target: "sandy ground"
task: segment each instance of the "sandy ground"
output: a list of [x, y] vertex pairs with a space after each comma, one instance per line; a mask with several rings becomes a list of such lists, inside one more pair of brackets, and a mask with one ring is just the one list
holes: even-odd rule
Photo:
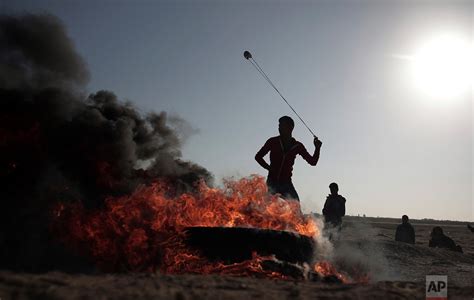
[[[424, 283], [428, 274], [447, 275], [449, 284], [460, 286], [474, 286], [473, 276], [474, 272], [474, 234], [467, 229], [465, 225], [423, 224], [413, 224], [415, 231], [415, 245], [395, 242], [394, 237], [397, 224], [391, 223], [374, 223], [346, 222], [341, 233], [340, 240], [335, 243], [335, 255], [344, 259], [361, 263], [371, 270], [372, 280], [400, 280]], [[459, 253], [448, 250], [428, 247], [431, 231], [434, 226], [441, 226], [446, 234], [464, 249], [464, 253]]]
[[416, 236], [416, 245], [411, 245], [393, 242], [393, 238], [396, 224], [380, 223], [346, 222], [333, 251], [333, 259], [337, 264], [355, 266], [368, 270], [372, 278], [370, 284], [327, 284], [319, 282], [301, 281], [290, 281], [211, 275], [187, 275], [173, 276], [158, 274], [68, 274], [57, 272], [51, 272], [44, 274], [25, 274], [0, 271], [0, 299], [130, 299], [134, 298], [147, 299], [344, 299], [425, 299], [425, 276], [429, 274], [448, 275], [448, 299], [474, 299], [473, 271], [474, 261], [474, 235], [464, 226], [442, 226], [447, 234], [463, 247], [465, 254], [427, 247], [430, 231], [434, 224], [415, 224]]

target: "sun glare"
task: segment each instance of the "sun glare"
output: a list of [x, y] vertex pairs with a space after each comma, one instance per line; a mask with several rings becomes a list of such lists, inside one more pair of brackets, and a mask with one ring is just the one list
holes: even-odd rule
[[412, 57], [412, 64], [414, 80], [419, 89], [433, 98], [442, 99], [451, 99], [468, 92], [473, 88], [473, 71], [474, 67], [472, 42], [459, 36], [446, 34], [438, 36], [428, 41], [419, 48]]

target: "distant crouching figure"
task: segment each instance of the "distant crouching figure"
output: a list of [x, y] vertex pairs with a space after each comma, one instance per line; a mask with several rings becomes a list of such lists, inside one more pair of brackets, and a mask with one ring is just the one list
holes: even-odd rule
[[468, 229], [472, 232], [474, 233], [474, 228], [469, 224], [467, 224]]
[[435, 247], [449, 249], [447, 250], [455, 251], [463, 253], [462, 248], [458, 245], [456, 245], [454, 241], [450, 238], [444, 234], [442, 228], [438, 226], [437, 226], [435, 227], [434, 227], [431, 233], [431, 238], [429, 242], [429, 247]]
[[402, 218], [402, 224], [398, 225], [396, 231], [395, 237], [395, 241], [403, 242], [406, 243], [415, 244], [415, 234], [413, 226], [409, 223], [409, 219], [407, 215], [403, 215]]

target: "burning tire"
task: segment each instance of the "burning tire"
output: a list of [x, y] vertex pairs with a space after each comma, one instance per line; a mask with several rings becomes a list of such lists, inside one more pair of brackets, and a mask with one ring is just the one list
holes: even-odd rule
[[269, 256], [274, 255], [278, 260], [295, 264], [311, 263], [315, 246], [314, 240], [310, 237], [291, 232], [265, 229], [234, 227], [190, 227], [186, 229], [186, 244], [190, 247], [200, 251], [201, 254], [212, 261], [221, 261], [225, 263], [234, 263], [251, 259], [254, 252], [262, 256]]

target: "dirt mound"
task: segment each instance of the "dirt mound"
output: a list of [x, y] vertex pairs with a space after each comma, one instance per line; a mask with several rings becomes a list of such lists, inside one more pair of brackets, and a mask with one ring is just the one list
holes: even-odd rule
[[387, 240], [381, 241], [365, 240], [351, 241], [343, 240], [335, 243], [335, 260], [338, 265], [343, 268], [351, 267], [351, 266], [367, 270], [372, 276], [372, 281], [387, 280], [398, 280], [419, 282], [424, 283], [427, 275], [431, 274], [436, 275], [447, 275], [450, 283], [460, 286], [468, 286], [472, 285], [472, 267], [474, 264], [474, 255], [470, 254], [464, 254], [443, 249], [431, 248], [421, 245], [414, 245]]
[[427, 275], [448, 275], [448, 285], [472, 286], [472, 266], [474, 266], [474, 252], [472, 247], [474, 235], [464, 226], [450, 226], [445, 228], [451, 238], [463, 247], [464, 254], [443, 249], [428, 247], [431, 229], [438, 224], [415, 224], [416, 241], [414, 245], [394, 241], [395, 228], [399, 224], [391, 223], [364, 223], [349, 222], [344, 224], [342, 232], [335, 243], [334, 260], [343, 268], [355, 267], [359, 269], [365, 269], [372, 275], [371, 280], [376, 281], [386, 280], [395, 281], [410, 281], [424, 283]]

